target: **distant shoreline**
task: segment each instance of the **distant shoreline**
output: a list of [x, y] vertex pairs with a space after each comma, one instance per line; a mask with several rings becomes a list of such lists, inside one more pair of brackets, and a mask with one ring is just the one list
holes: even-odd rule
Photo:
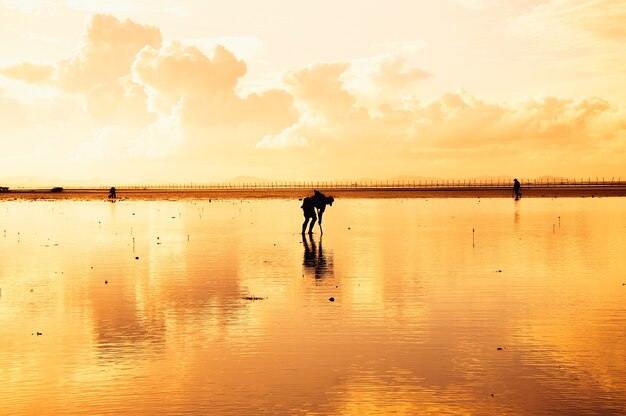
[[[117, 188], [117, 200], [200, 200], [213, 199], [217, 200], [230, 199], [291, 199], [305, 197], [312, 193], [312, 188], [233, 188], [218, 189], [155, 189]], [[321, 192], [339, 198], [370, 198], [374, 199], [385, 198], [512, 198], [513, 194], [512, 187], [498, 187], [494, 186], [442, 187], [435, 188], [429, 187], [418, 188], [414, 187], [366, 188], [336, 188], [326, 189], [322, 187], [316, 188]], [[626, 185], [586, 185], [582, 186], [562, 185], [522, 187], [522, 198], [594, 197], [626, 197]], [[60, 192], [38, 189], [12, 189], [0, 193], [0, 201], [20, 199], [21, 200], [108, 200], [108, 189], [69, 188]]]

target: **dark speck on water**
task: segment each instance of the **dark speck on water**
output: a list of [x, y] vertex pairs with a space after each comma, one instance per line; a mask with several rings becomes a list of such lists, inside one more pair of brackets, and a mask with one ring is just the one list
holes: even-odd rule
[[245, 300], [255, 301], [259, 300], [263, 300], [266, 299], [262, 297], [250, 296], [246, 296], [241, 298]]
[[334, 302], [335, 298], [334, 300], [334, 297], [330, 297], [329, 300], [330, 302]]

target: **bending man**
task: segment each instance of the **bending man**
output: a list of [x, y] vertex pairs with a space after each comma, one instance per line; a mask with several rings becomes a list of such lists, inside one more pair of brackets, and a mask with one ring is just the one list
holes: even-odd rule
[[302, 228], [302, 234], [305, 234], [307, 224], [311, 218], [311, 220], [308, 233], [311, 234], [315, 223], [317, 219], [316, 210], [319, 215], [319, 222], [321, 227], [323, 214], [327, 205], [332, 205], [335, 199], [331, 196], [327, 197], [319, 191], [314, 190], [314, 196], [304, 198], [302, 206], [303, 212], [305, 219]]

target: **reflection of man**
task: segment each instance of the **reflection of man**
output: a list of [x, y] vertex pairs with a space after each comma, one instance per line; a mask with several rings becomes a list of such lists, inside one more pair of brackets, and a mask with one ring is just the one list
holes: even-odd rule
[[304, 248], [304, 255], [303, 264], [305, 268], [314, 270], [315, 278], [320, 279], [332, 272], [332, 256], [330, 259], [330, 264], [327, 260], [322, 248], [322, 242], [321, 237], [318, 244], [316, 245], [311, 234], [307, 236], [303, 235], [302, 237]]
[[308, 241], [303, 233], [302, 237], [304, 248], [304, 257], [303, 264], [305, 267], [309, 267], [316, 268], [317, 258], [316, 247], [311, 235], [309, 235]]

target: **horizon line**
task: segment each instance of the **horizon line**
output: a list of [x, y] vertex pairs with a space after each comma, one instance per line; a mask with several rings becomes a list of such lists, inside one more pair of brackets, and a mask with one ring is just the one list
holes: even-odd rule
[[[186, 181], [165, 183], [137, 184], [121, 184], [117, 185], [112, 181], [113, 186], [117, 189], [140, 190], [196, 190], [243, 189], [307, 189], [311, 188], [330, 189], [361, 189], [365, 188], [382, 189], [407, 188], [472, 187], [507, 187], [512, 185], [513, 178], [503, 177], [476, 177], [478, 178], [458, 179], [428, 178], [376, 180], [283, 181], [265, 180], [235, 181], [235, 180], [204, 182], [190, 182]], [[622, 181], [621, 177], [608, 179], [604, 177], [572, 178], [545, 176], [537, 178], [520, 178], [519, 180], [522, 186], [594, 186], [626, 186], [626, 180]], [[51, 191], [55, 189], [59, 192], [65, 190], [87, 191], [92, 190], [105, 190], [110, 189], [110, 185], [69, 185], [64, 187], [58, 186], [32, 185], [0, 186], [0, 192], [23, 191]]]

